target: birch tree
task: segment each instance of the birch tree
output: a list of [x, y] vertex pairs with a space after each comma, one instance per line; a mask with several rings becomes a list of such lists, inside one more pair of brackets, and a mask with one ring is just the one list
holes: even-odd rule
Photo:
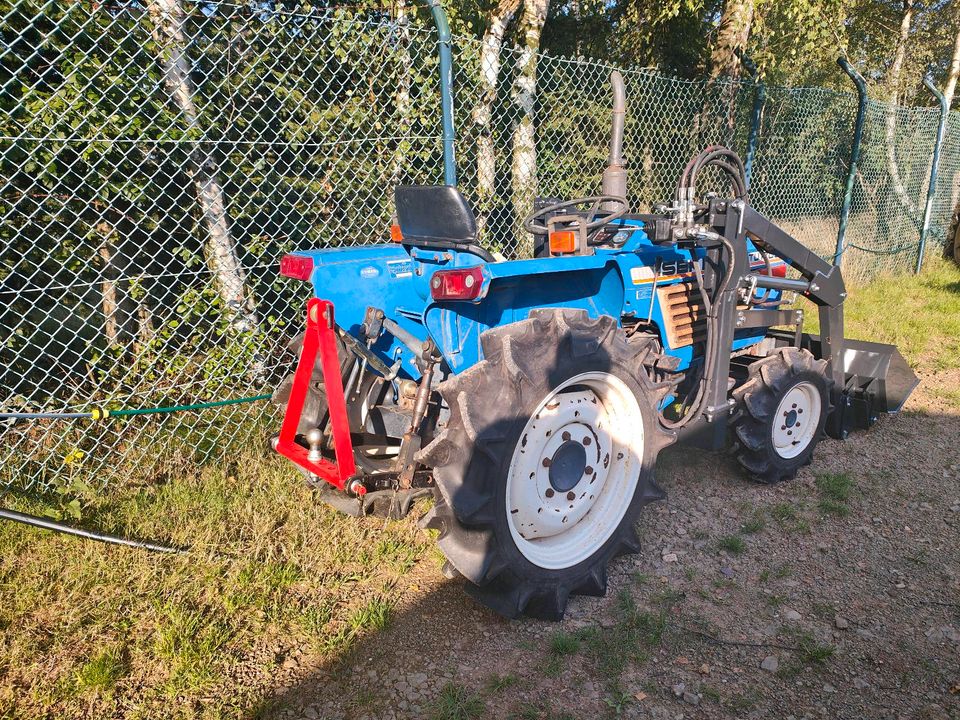
[[543, 26], [547, 15], [549, 0], [526, 0], [520, 24], [520, 31], [522, 43], [517, 62], [517, 71], [513, 91], [513, 99], [520, 112], [520, 116], [515, 126], [513, 136], [512, 179], [513, 208], [518, 218], [530, 213], [537, 190], [535, 128], [534, 112], [537, 84], [537, 62]]
[[[241, 331], [254, 329], [258, 322], [252, 300], [247, 289], [245, 272], [239, 260], [229, 226], [223, 189], [217, 175], [217, 164], [211, 151], [202, 143], [197, 143], [186, 170], [194, 185], [208, 237], [205, 247], [205, 253], [219, 296], [230, 314], [234, 328]], [[194, 88], [190, 76], [191, 66], [187, 53], [187, 42], [184, 30], [185, 15], [179, 0], [149, 0], [148, 10], [153, 22], [153, 34], [158, 50], [166, 89], [174, 106], [179, 110], [186, 122], [191, 136], [196, 137], [199, 124], [199, 116], [194, 100]]]
[[395, 104], [398, 123], [398, 139], [392, 163], [391, 187], [396, 187], [402, 180], [409, 143], [408, 139], [411, 123], [411, 84], [412, 62], [410, 51], [411, 42], [409, 21], [409, 12], [406, 0], [397, 0], [394, 11], [394, 15], [398, 36], [398, 55], [399, 75], [395, 97]]
[[500, 0], [491, 13], [488, 26], [482, 40], [480, 59], [480, 96], [472, 114], [477, 130], [477, 161], [478, 229], [481, 239], [485, 239], [491, 206], [496, 194], [496, 154], [492, 126], [493, 107], [497, 97], [504, 39], [507, 28], [520, 6], [521, 0]]
[[903, 68], [910, 39], [910, 33], [914, 10], [915, 0], [903, 0], [903, 9], [893, 58], [887, 79], [891, 92], [886, 114], [885, 143], [888, 171], [892, 188], [903, 207], [915, 222], [920, 223], [918, 207], [909, 196], [902, 178], [896, 154], [896, 114]]
[[943, 92], [948, 107], [951, 107], [956, 88], [957, 82], [960, 75], [960, 30], [959, 28], [955, 38], [954, 45], [946, 81]]

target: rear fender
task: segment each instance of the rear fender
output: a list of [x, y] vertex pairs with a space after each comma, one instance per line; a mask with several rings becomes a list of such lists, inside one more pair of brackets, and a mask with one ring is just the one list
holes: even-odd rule
[[462, 372], [483, 359], [480, 336], [486, 329], [525, 320], [532, 309], [558, 307], [583, 309], [593, 318], [608, 314], [619, 322], [624, 300], [624, 285], [616, 262], [610, 254], [512, 261], [486, 264], [483, 271], [489, 278], [480, 299], [475, 302], [430, 302], [424, 312], [424, 323], [453, 373]]

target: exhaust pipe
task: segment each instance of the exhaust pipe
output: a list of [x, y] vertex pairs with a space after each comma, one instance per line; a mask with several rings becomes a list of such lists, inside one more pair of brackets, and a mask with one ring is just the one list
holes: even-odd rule
[[[626, 197], [627, 191], [627, 174], [622, 150], [624, 132], [626, 101], [624, 81], [620, 72], [615, 70], [609, 75], [613, 91], [613, 104], [611, 128], [610, 149], [608, 164], [603, 173], [602, 180], [602, 194], [620, 197]], [[603, 210], [616, 210], [616, 204], [604, 203]]]

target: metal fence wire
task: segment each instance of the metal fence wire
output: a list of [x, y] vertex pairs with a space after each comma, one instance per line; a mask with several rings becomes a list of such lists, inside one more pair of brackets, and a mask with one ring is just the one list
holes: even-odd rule
[[[0, 408], [0, 485], [20, 490], [80, 491], [118, 481], [155, 479], [260, 439], [279, 419], [262, 397], [291, 365], [285, 341], [299, 330], [307, 286], [277, 277], [278, 258], [290, 249], [371, 243], [385, 240], [392, 215], [392, 189], [399, 183], [440, 183], [444, 174], [436, 34], [403, 2], [382, 13], [249, 3], [148, 0], [60, 3], [53, 0], [0, 0], [3, 40], [0, 56]], [[626, 137], [634, 205], [642, 209], [669, 197], [685, 161], [708, 143], [724, 143], [751, 155], [751, 190], [754, 203], [827, 258], [833, 255], [850, 151], [856, 96], [820, 89], [765, 87], [761, 107], [753, 81], [682, 81], [647, 69], [624, 69], [629, 98]], [[475, 38], [454, 37], [459, 185], [476, 208], [483, 244], [509, 258], [530, 254], [530, 240], [519, 227], [535, 196], [569, 197], [596, 193], [607, 150], [610, 96], [608, 64], [539, 54], [532, 69], [523, 50], [505, 47], [496, 53]], [[869, 104], [842, 264], [856, 281], [914, 268], [938, 110]], [[960, 164], [960, 115], [953, 113], [947, 129], [927, 251], [940, 252], [957, 199]], [[80, 417], [16, 419], [10, 413], [75, 413]]]

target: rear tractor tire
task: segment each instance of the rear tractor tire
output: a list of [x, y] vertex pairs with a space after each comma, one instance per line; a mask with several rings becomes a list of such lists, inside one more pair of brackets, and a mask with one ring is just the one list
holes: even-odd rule
[[831, 383], [826, 374], [826, 360], [816, 360], [808, 350], [787, 346], [749, 365], [747, 381], [732, 392], [738, 406], [738, 414], [732, 424], [735, 454], [738, 461], [755, 480], [770, 484], [793, 478], [801, 467], [810, 463], [816, 445], [823, 436], [826, 420], [832, 409], [830, 399]]
[[655, 359], [653, 341], [641, 338], [627, 339], [611, 317], [590, 319], [583, 310], [534, 310], [527, 320], [489, 330], [480, 336], [485, 360], [438, 386], [450, 410], [449, 422], [417, 458], [433, 468], [438, 490], [434, 508], [424, 517], [423, 526], [440, 530], [438, 543], [451, 565], [469, 581], [468, 592], [496, 612], [511, 618], [524, 614], [545, 619], [561, 620], [570, 594], [604, 595], [607, 582], [607, 563], [616, 555], [639, 550], [634, 526], [642, 506], [664, 496], [653, 480], [654, 466], [659, 451], [674, 440], [657, 423], [656, 409], [667, 389], [650, 381], [645, 364]]

